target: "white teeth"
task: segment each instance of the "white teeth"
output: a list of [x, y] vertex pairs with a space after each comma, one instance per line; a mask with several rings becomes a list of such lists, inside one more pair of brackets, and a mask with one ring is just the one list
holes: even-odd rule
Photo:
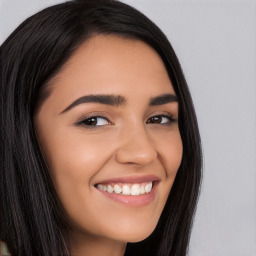
[[125, 195], [130, 195], [130, 187], [127, 185], [123, 185], [122, 189], [122, 193]]
[[109, 193], [113, 193], [126, 195], [130, 195], [134, 196], [141, 195], [148, 193], [150, 193], [152, 189], [153, 182], [149, 182], [149, 183], [136, 184], [130, 185], [132, 184], [122, 184], [122, 183], [111, 185], [110, 184], [106, 185], [102, 184], [98, 184], [97, 187], [100, 190], [105, 191]]
[[145, 194], [145, 188], [146, 187], [142, 186], [140, 188], [140, 194]]
[[112, 193], [113, 191], [113, 187], [110, 185], [107, 186], [107, 191], [108, 193]]
[[104, 191], [107, 191], [107, 186], [105, 185], [100, 184], [97, 186], [100, 190]]
[[98, 189], [103, 190], [102, 187], [103, 189], [103, 185], [99, 184], [97, 186]]
[[134, 184], [133, 186], [132, 184], [131, 191], [131, 195], [139, 195], [140, 193], [140, 185], [138, 184]]
[[146, 185], [145, 188], [145, 192], [148, 193], [151, 191], [152, 187], [152, 183], [150, 183]]
[[122, 192], [122, 189], [119, 185], [115, 184], [114, 187], [114, 193], [117, 193], [118, 194]]

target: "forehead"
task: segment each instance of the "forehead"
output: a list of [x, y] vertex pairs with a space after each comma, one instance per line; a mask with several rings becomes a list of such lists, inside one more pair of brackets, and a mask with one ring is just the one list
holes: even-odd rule
[[64, 65], [53, 81], [53, 86], [52, 97], [59, 96], [63, 98], [70, 98], [74, 99], [87, 94], [124, 94], [129, 98], [142, 93], [146, 96], [151, 97], [157, 94], [170, 93], [175, 94], [170, 80], [164, 64], [161, 58], [155, 50], [147, 44], [139, 40], [129, 39], [114, 35], [97, 35], [88, 40], [81, 45]]

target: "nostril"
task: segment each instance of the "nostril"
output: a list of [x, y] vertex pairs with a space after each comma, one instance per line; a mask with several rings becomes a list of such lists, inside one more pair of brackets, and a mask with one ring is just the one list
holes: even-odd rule
[[137, 164], [141, 165], [148, 164], [152, 162], [157, 159], [157, 155], [158, 155], [155, 149], [151, 148], [149, 147], [151, 146], [146, 147], [142, 148], [144, 147], [133, 145], [126, 145], [125, 147], [119, 148], [116, 154], [116, 158], [117, 162], [124, 164]]

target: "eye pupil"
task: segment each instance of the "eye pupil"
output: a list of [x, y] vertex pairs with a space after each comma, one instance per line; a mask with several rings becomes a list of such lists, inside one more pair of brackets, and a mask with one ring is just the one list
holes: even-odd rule
[[152, 119], [151, 119], [153, 123], [161, 123], [162, 121], [162, 117], [158, 116], [154, 116], [156, 117], [152, 117]]
[[93, 117], [91, 118], [90, 118], [84, 121], [85, 124], [88, 125], [96, 125], [97, 123], [97, 118]]

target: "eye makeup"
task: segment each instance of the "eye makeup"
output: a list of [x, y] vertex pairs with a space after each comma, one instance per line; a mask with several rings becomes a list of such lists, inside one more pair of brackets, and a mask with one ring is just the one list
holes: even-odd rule
[[[114, 123], [112, 122], [106, 117], [102, 115], [91, 115], [84, 118], [75, 125], [80, 126], [82, 126], [88, 129], [92, 129], [101, 128], [105, 126], [112, 125], [114, 125]], [[172, 116], [174, 115], [166, 114], [158, 114], [152, 116], [147, 119], [146, 124], [157, 125], [171, 125], [171, 124], [176, 122], [177, 120]]]

